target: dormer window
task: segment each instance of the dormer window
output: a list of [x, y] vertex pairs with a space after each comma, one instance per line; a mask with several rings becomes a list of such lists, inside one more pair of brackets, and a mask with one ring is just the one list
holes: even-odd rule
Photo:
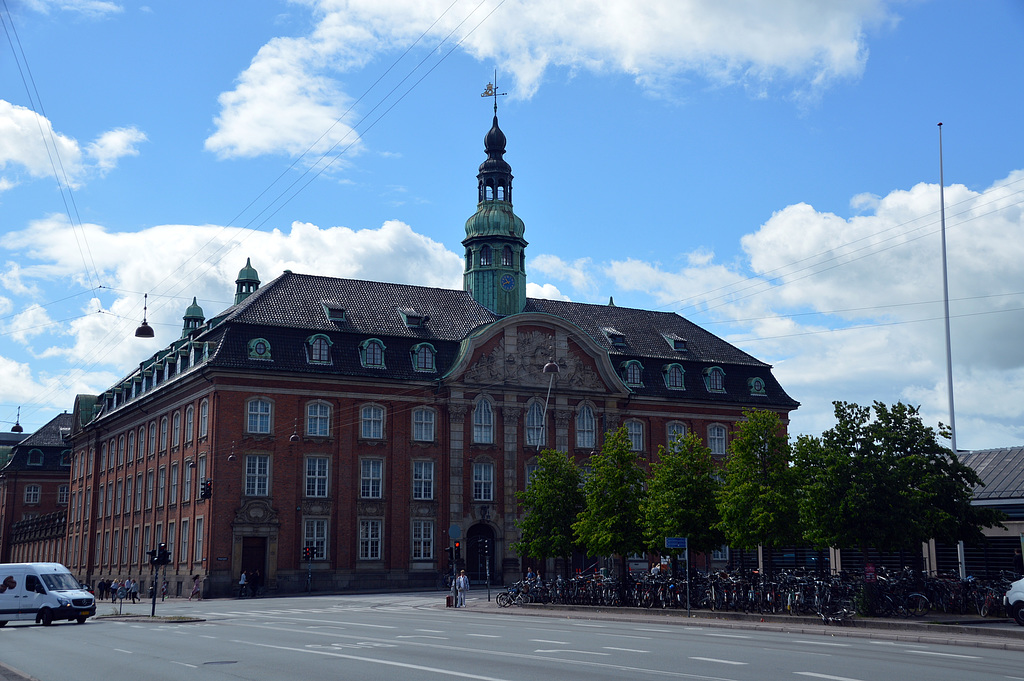
[[684, 353], [688, 352], [688, 347], [687, 340], [675, 334], [663, 334], [663, 336], [675, 352]]
[[253, 338], [248, 343], [249, 359], [268, 360], [272, 359], [270, 343], [262, 338]]
[[43, 466], [43, 452], [38, 449], [33, 449], [29, 451], [28, 458], [28, 465], [33, 466]]
[[398, 310], [402, 316], [407, 328], [423, 328], [429, 319], [429, 316], [421, 313], [412, 308], [402, 308]]
[[602, 329], [611, 344], [618, 349], [625, 349], [626, 343], [625, 334], [611, 327], [606, 327]]
[[643, 367], [639, 361], [631, 360], [622, 364], [623, 377], [627, 385], [631, 387], [642, 387], [643, 383], [642, 379]]
[[346, 321], [346, 313], [345, 308], [338, 303], [330, 302], [324, 302], [322, 303], [326, 316], [329, 321], [338, 322], [342, 322]]
[[763, 379], [759, 377], [754, 377], [747, 380], [750, 388], [750, 394], [753, 396], [758, 396], [762, 397], [766, 396], [765, 383]]
[[703, 371], [706, 388], [709, 392], [725, 393], [724, 379], [725, 375], [723, 370], [717, 366], [708, 368]]
[[331, 364], [330, 348], [332, 344], [330, 338], [323, 334], [316, 334], [306, 339], [307, 361], [313, 364]]
[[360, 344], [359, 350], [362, 366], [368, 368], [385, 368], [384, 359], [384, 353], [385, 347], [381, 341], [377, 339], [369, 339]]
[[413, 368], [417, 371], [426, 372], [436, 372], [436, 352], [433, 346], [426, 343], [414, 345], [412, 351]]
[[663, 371], [665, 380], [666, 387], [672, 390], [685, 390], [684, 377], [684, 368], [679, 364], [674, 363], [665, 366]]

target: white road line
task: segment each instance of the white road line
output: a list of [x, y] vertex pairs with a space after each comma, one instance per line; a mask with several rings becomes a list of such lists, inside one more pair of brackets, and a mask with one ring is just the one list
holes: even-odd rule
[[176, 664], [183, 666], [189, 667], [194, 669], [199, 667], [196, 666], [198, 665], [189, 664], [187, 663], [170, 660], [171, 663]]
[[612, 654], [593, 651], [589, 651], [568, 649], [559, 649], [543, 650], [539, 649], [534, 651], [537, 653], [570, 653], [592, 655], [609, 656]]
[[867, 642], [874, 645], [881, 645], [901, 647], [921, 647], [921, 644], [913, 643], [903, 643], [887, 641], [872, 641]]
[[550, 640], [534, 639], [530, 639], [530, 642], [534, 642], [551, 644], [564, 645], [568, 645], [568, 642]]
[[578, 623], [573, 622], [572, 626], [580, 627], [599, 628], [606, 628], [605, 625], [588, 624]]
[[745, 635], [724, 634], [715, 633], [707, 633], [706, 636], [717, 637], [731, 638], [744, 639], [748, 639], [752, 637]]
[[646, 628], [639, 628], [635, 629], [638, 631], [642, 631], [660, 633], [672, 633], [671, 630], [652, 629]]
[[607, 650], [628, 652], [641, 653], [648, 653], [651, 652], [647, 650], [633, 649], [627, 648], [615, 647], [604, 646], [603, 649]]
[[498, 635], [482, 634], [477, 634], [471, 633], [466, 635], [472, 637], [493, 638], [500, 638], [502, 637]]
[[369, 658], [330, 651], [305, 649], [257, 643], [241, 640], [235, 640], [234, 643], [281, 650], [334, 657], [362, 662], [370, 664], [376, 664], [441, 674], [453, 677], [472, 679], [479, 681], [508, 681], [501, 678], [461, 672], [453, 670], [381, 659]]
[[711, 662], [724, 664], [737, 665], [747, 665], [747, 662], [719, 659], [715, 658], [701, 657], [692, 656], [694, 657], [689, 657], [689, 659], [701, 661]]
[[418, 629], [414, 631], [429, 633], [444, 633], [443, 630]]
[[978, 656], [937, 652], [920, 650], [907, 650], [908, 653], [927, 655], [956, 658], [967, 659], [982, 659]]
[[399, 635], [395, 637], [398, 639], [425, 639], [444, 640], [448, 640], [448, 637], [437, 636], [423, 635]]
[[798, 640], [794, 640], [793, 643], [797, 643], [811, 645], [827, 646], [838, 647], [850, 647], [852, 644], [842, 643], [826, 642], [816, 641]]
[[599, 633], [596, 635], [600, 636], [622, 638], [626, 638], [644, 640], [650, 640], [651, 637], [635, 635], [620, 634], [606, 633]]
[[121, 649], [116, 649], [115, 647], [114, 651], [129, 654], [133, 654], [133, 651]]
[[815, 678], [825, 679], [829, 681], [863, 681], [859, 679], [854, 679], [847, 677], [843, 677], [810, 672], [794, 672], [794, 674], [812, 677]]

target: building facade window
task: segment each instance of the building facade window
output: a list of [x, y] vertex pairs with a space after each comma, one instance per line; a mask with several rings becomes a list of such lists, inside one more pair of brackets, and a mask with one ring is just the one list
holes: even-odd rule
[[493, 411], [490, 402], [485, 399], [481, 399], [477, 404], [473, 416], [473, 439], [474, 443], [487, 444], [493, 443], [494, 436], [493, 427]]
[[484, 245], [480, 251], [480, 266], [492, 266], [492, 248], [488, 245]]
[[146, 510], [153, 509], [154, 492], [155, 472], [151, 469], [147, 471], [146, 478]]
[[579, 409], [576, 419], [576, 448], [593, 449], [596, 444], [596, 420], [593, 408], [587, 404], [583, 404]]
[[63, 484], [58, 487], [57, 503], [60, 505], [67, 505], [69, 497], [69, 485], [63, 485]]
[[377, 405], [364, 405], [361, 410], [361, 437], [364, 439], [383, 439], [384, 412], [384, 408]]
[[179, 464], [175, 462], [170, 465], [170, 490], [169, 503], [172, 505], [177, 504], [179, 491]]
[[206, 438], [208, 434], [209, 406], [209, 401], [204, 399], [200, 404], [199, 427], [199, 438]]
[[360, 463], [360, 494], [361, 498], [368, 498], [377, 499], [382, 498], [382, 481], [383, 461], [378, 459], [363, 459]]
[[270, 457], [267, 455], [246, 455], [245, 496], [269, 496], [270, 469]]
[[676, 441], [677, 438], [685, 437], [686, 433], [686, 428], [685, 424], [677, 422], [670, 422], [666, 427], [667, 442], [670, 444]]
[[194, 437], [194, 422], [195, 410], [193, 406], [188, 406], [185, 411], [184, 428], [184, 440], [186, 444], [191, 443]]
[[130, 463], [134, 460], [135, 454], [135, 432], [129, 432], [127, 439], [126, 462]]
[[306, 518], [304, 522], [304, 532], [303, 547], [313, 548], [313, 560], [325, 560], [327, 557], [327, 519]]
[[359, 521], [359, 560], [381, 560], [382, 523], [380, 520], [370, 519], [365, 519]]
[[513, 267], [513, 254], [512, 250], [510, 246], [506, 245], [502, 250], [501, 267]]
[[247, 401], [247, 432], [255, 434], [269, 434], [271, 431], [271, 403], [267, 400], [260, 398], [255, 398]]
[[371, 339], [363, 342], [360, 346], [360, 358], [363, 366], [369, 368], [385, 368], [384, 357], [384, 353], [385, 347], [381, 341], [377, 339]]
[[194, 547], [193, 562], [201, 562], [204, 557], [204, 548], [203, 544], [204, 540], [204, 517], [200, 517], [195, 519], [195, 532]]
[[413, 366], [416, 371], [427, 372], [436, 372], [436, 352], [432, 345], [423, 343], [414, 346], [412, 350]]
[[433, 545], [434, 525], [433, 521], [425, 520], [415, 520], [412, 526], [412, 558], [415, 560], [429, 560], [433, 558]]
[[125, 451], [126, 439], [124, 435], [120, 435], [118, 439], [118, 458], [117, 465], [123, 465], [125, 457]]
[[625, 364], [625, 381], [629, 386], [634, 387], [643, 386], [642, 375], [643, 368], [639, 361], [631, 360]]
[[305, 497], [328, 497], [328, 469], [329, 461], [328, 457], [312, 456], [306, 458], [305, 489]]
[[631, 444], [631, 451], [643, 451], [644, 447], [644, 438], [643, 425], [640, 421], [630, 420], [625, 423], [627, 435]]
[[189, 561], [188, 554], [190, 546], [189, 545], [189, 519], [186, 518], [181, 520], [180, 539], [180, 547], [178, 555], [178, 561], [182, 563], [188, 563]]
[[138, 431], [138, 458], [143, 459], [146, 454], [146, 431], [145, 427], [140, 427]]
[[413, 461], [413, 499], [418, 500], [432, 500], [434, 497], [434, 464], [430, 461]]
[[192, 473], [193, 469], [190, 461], [184, 466], [183, 473], [183, 480], [181, 497], [183, 502], [188, 502], [191, 498], [192, 481], [193, 477]]
[[157, 484], [157, 506], [162, 508], [165, 504], [166, 498], [166, 468], [162, 466], [158, 469]]
[[307, 339], [307, 345], [308, 359], [309, 363], [318, 364], [331, 364], [331, 359], [330, 351], [331, 341], [326, 335], [317, 334]]
[[492, 463], [488, 462], [478, 462], [473, 464], [473, 501], [493, 501], [493, 484], [494, 467]]
[[149, 438], [148, 455], [152, 456], [156, 454], [156, 426], [155, 422], [149, 424]]
[[330, 433], [330, 424], [331, 408], [329, 404], [321, 401], [308, 403], [306, 411], [306, 435], [316, 437], [327, 437]]
[[160, 429], [159, 452], [166, 452], [168, 443], [168, 426], [169, 424], [168, 419], [166, 416], [160, 419]]
[[435, 438], [435, 414], [433, 410], [428, 408], [417, 408], [412, 411], [413, 429], [413, 440], [421, 442], [433, 442]]
[[704, 370], [704, 375], [706, 387], [709, 392], [725, 392], [724, 379], [725, 375], [723, 370], [718, 367], [712, 367]]
[[681, 365], [677, 364], [671, 364], [666, 366], [664, 373], [666, 387], [673, 390], [681, 390], [685, 389], [684, 376], [684, 371]]
[[713, 455], [722, 457], [726, 456], [727, 450], [727, 432], [725, 427], [719, 424], [713, 424], [708, 429], [708, 445]]
[[[36, 504], [40, 503], [41, 489], [40, 485], [28, 485], [25, 487], [24, 498], [24, 503], [29, 504]], [[100, 487], [101, 491], [104, 488]]]
[[545, 419], [542, 404], [538, 401], [534, 401], [530, 405], [527, 411], [526, 420], [526, 445], [532, 447], [539, 447], [544, 445], [545, 441], [544, 433]]

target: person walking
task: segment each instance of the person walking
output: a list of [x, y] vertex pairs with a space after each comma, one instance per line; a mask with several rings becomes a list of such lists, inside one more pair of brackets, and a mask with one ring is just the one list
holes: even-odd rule
[[193, 582], [192, 589], [190, 595], [188, 599], [190, 602], [195, 596], [198, 600], [202, 600], [201, 589], [201, 582], [199, 574], [193, 575]]
[[246, 597], [247, 593], [247, 573], [242, 570], [238, 584], [239, 590], [238, 597], [242, 598]]
[[129, 594], [133, 603], [137, 603], [139, 600], [139, 584], [137, 579], [130, 579], [131, 584], [129, 590]]
[[465, 570], [462, 570], [456, 580], [456, 586], [457, 594], [456, 607], [466, 607], [465, 601], [466, 593], [468, 590], [470, 582]]

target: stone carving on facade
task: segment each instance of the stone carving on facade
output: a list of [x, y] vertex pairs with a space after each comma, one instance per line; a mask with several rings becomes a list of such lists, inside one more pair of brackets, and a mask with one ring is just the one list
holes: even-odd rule
[[410, 515], [419, 518], [431, 518], [436, 516], [436, 505], [428, 502], [415, 502], [410, 507]]
[[556, 428], [561, 429], [567, 429], [573, 418], [573, 412], [568, 410], [555, 410], [554, 416]]
[[[544, 374], [543, 367], [555, 357], [555, 336], [538, 331], [518, 332], [516, 341], [517, 351], [512, 353], [506, 351], [504, 338], [500, 339], [494, 349], [482, 356], [462, 375], [465, 382], [491, 385], [501, 383], [527, 387], [548, 387], [550, 374]], [[577, 389], [604, 391], [604, 384], [597, 372], [571, 350], [556, 360], [560, 369], [554, 384]]]
[[357, 503], [357, 513], [359, 516], [374, 517], [380, 517], [384, 515], [383, 504], [379, 502], [369, 502], [361, 501]]
[[522, 412], [521, 407], [502, 407], [501, 410], [503, 421], [506, 429], [514, 427], [517, 425]]
[[331, 512], [332, 504], [330, 500], [326, 499], [317, 499], [315, 500], [303, 500], [301, 503], [301, 511], [304, 515], [311, 516], [329, 515]]
[[268, 500], [262, 499], [249, 499], [236, 512], [233, 525], [279, 525], [278, 513], [273, 508]]
[[450, 423], [460, 423], [464, 420], [468, 410], [468, 406], [463, 404], [450, 404], [447, 410]]

